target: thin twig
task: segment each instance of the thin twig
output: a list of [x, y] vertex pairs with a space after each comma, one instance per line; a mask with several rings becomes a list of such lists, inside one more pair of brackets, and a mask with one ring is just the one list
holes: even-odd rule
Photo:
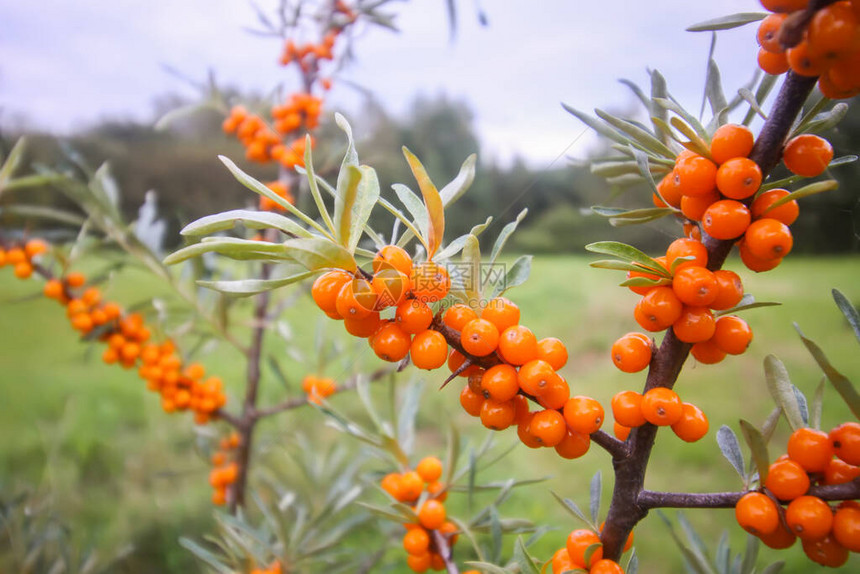
[[452, 549], [444, 535], [436, 529], [431, 531], [433, 542], [437, 552], [443, 559], [448, 574], [459, 574], [458, 568], [452, 557], [453, 554]]

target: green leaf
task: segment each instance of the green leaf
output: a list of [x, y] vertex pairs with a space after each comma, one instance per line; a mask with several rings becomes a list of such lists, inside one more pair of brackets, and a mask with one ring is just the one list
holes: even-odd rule
[[181, 545], [194, 554], [198, 558], [210, 566], [220, 574], [232, 574], [233, 569], [222, 563], [216, 555], [189, 538], [182, 537], [179, 541]]
[[767, 417], [761, 428], [761, 433], [766, 443], [769, 442], [772, 437], [780, 418], [782, 411], [781, 407], [776, 406]]
[[531, 269], [532, 255], [523, 255], [518, 258], [514, 262], [507, 270], [503, 280], [496, 283], [493, 288], [491, 298], [496, 297], [503, 294], [509, 290], [524, 283], [529, 277]]
[[465, 241], [461, 256], [461, 260], [464, 266], [460, 273], [461, 277], [451, 282], [457, 285], [457, 290], [464, 292], [468, 300], [476, 303], [481, 294], [482, 288], [482, 281], [481, 254], [478, 238], [470, 234]]
[[308, 133], [306, 136], [304, 158], [305, 168], [304, 168], [310, 191], [319, 212], [330, 234], [335, 236], [335, 227], [321, 194], [319, 189], [313, 163], [311, 137]]
[[740, 97], [749, 104], [752, 115], [756, 114], [763, 119], [767, 119], [766, 113], [762, 110], [756, 96], [748, 89], [742, 88], [737, 91]]
[[795, 323], [795, 328], [800, 336], [802, 341], [827, 377], [855, 416], [860, 420], [860, 395], [850, 380], [833, 367], [820, 347], [811, 340], [805, 337]]
[[852, 328], [858, 341], [860, 341], [860, 314], [846, 296], [837, 289], [832, 289], [832, 295], [838, 307], [845, 317], [849, 324]]
[[826, 377], [823, 377], [816, 388], [813, 398], [812, 405], [810, 409], [810, 427], [816, 429], [820, 429], [823, 406], [823, 396], [826, 383]]
[[288, 256], [302, 265], [308, 270], [313, 271], [329, 268], [343, 269], [350, 272], [355, 272], [357, 265], [352, 255], [343, 247], [323, 238], [304, 238], [290, 239], [284, 242], [283, 246]]
[[599, 514], [602, 490], [602, 476], [599, 470], [592, 477], [590, 485], [590, 512], [591, 518], [594, 523], [597, 523]]
[[583, 512], [575, 502], [569, 499], [560, 497], [559, 495], [552, 491], [550, 491], [553, 497], [573, 516], [578, 519], [594, 531], [598, 530], [595, 524], [587, 518]]
[[603, 123], [563, 103], [562, 105], [565, 110], [575, 116], [589, 127], [602, 136], [626, 147], [630, 142], [629, 138], [624, 136], [615, 130], [608, 127]]
[[783, 363], [773, 355], [767, 355], [764, 362], [765, 373], [768, 389], [776, 404], [781, 407], [792, 430], [796, 430], [804, 427], [799, 405], [787, 372]]
[[328, 231], [293, 205], [280, 196], [275, 193], [266, 186], [240, 169], [234, 162], [225, 156], [219, 154], [219, 158], [238, 181], [247, 188], [271, 200], [282, 207], [301, 220], [306, 224], [320, 232], [321, 234], [334, 240]]
[[786, 562], [781, 561], [777, 561], [769, 565], [763, 570], [761, 574], [779, 574], [782, 570]]
[[361, 176], [356, 193], [355, 201], [352, 208], [351, 225], [348, 242], [345, 246], [349, 252], [354, 254], [364, 232], [372, 211], [380, 196], [380, 188], [376, 172], [372, 167], [362, 165], [358, 168]]
[[283, 260], [291, 258], [282, 244], [233, 238], [208, 238], [202, 242], [187, 246], [165, 257], [164, 265], [173, 265], [194, 257], [207, 253], [214, 252], [234, 259], [243, 260], [261, 259], [266, 260]]
[[[846, 103], [840, 102], [828, 111], [817, 114], [810, 118], [804, 118], [798, 126], [792, 132], [789, 137], [793, 137], [805, 133], [811, 133], [815, 134], [825, 132], [831, 129], [837, 125], [844, 119], [847, 114], [849, 107]], [[826, 104], [827, 100], [822, 100], [822, 106]]]
[[716, 434], [716, 439], [722, 454], [730, 463], [742, 479], [746, 476], [743, 456], [741, 452], [737, 437], [734, 432], [729, 426], [722, 425]]
[[250, 229], [258, 229], [273, 228], [288, 234], [303, 237], [312, 237], [311, 233], [290, 219], [277, 213], [268, 211], [232, 210], [203, 217], [185, 226], [180, 233], [185, 236], [201, 236], [231, 229], [238, 223]]
[[645, 270], [642, 266], [635, 264], [617, 260], [599, 260], [588, 263], [592, 267], [613, 270], [631, 271], [638, 272], [644, 272]]
[[739, 419], [742, 434], [751, 451], [752, 459], [758, 471], [760, 484], [764, 484], [766, 480], [769, 466], [769, 457], [766, 442], [761, 433], [755, 426], [743, 419]]
[[837, 189], [839, 185], [836, 180], [824, 180], [811, 183], [777, 200], [762, 213], [767, 213], [767, 212], [791, 201], [799, 199], [816, 194]]
[[335, 237], [340, 246], [347, 247], [351, 240], [353, 209], [357, 201], [358, 189], [363, 175], [358, 166], [350, 165], [345, 165], [338, 177], [337, 195], [335, 199], [334, 223], [336, 231]]
[[675, 153], [652, 134], [632, 123], [612, 115], [597, 108], [594, 113], [601, 119], [627, 135], [643, 150], [649, 152], [658, 157], [674, 157]]
[[280, 278], [263, 280], [257, 279], [229, 280], [198, 280], [197, 284], [203, 287], [217, 291], [235, 297], [243, 297], [250, 296], [269, 291], [298, 282], [311, 276], [315, 273], [311, 271], [307, 271]]
[[611, 222], [614, 219], [618, 220], [631, 219], [640, 220], [644, 219], [653, 220], [658, 219], [676, 211], [671, 208], [663, 208], [657, 207], [651, 208], [631, 209], [615, 208], [600, 206], [592, 206], [591, 210], [598, 215], [609, 218]]
[[742, 122], [743, 125], [748, 126], [758, 112], [765, 120], [767, 116], [760, 108], [776, 84], [777, 80], [777, 76], [767, 74], [763, 74], [755, 93], [754, 99], [756, 106], [751, 105], [751, 109], [746, 114]]
[[488, 574], [515, 574], [512, 570], [487, 562], [479, 561], [466, 561], [465, 565], [485, 572]]
[[619, 283], [619, 286], [624, 287], [650, 287], [667, 285], [671, 285], [672, 280], [667, 278], [662, 278], [656, 279], [645, 277], [633, 277]]
[[412, 237], [417, 237], [427, 251], [428, 243], [426, 238], [410, 219], [406, 217], [403, 213], [392, 204], [381, 196], [378, 201], [380, 205], [404, 224], [409, 231], [398, 240], [397, 245], [404, 248]]
[[454, 203], [469, 189], [475, 178], [477, 155], [472, 153], [464, 161], [456, 177], [442, 188], [439, 192], [443, 205], [446, 207]]
[[690, 26], [686, 30], [690, 32], [715, 31], [731, 29], [762, 20], [768, 15], [765, 13], [737, 13], [712, 19]]
[[517, 538], [514, 549], [513, 559], [519, 566], [521, 574], [541, 574], [535, 563], [535, 559], [528, 552], [521, 536]]
[[188, 117], [205, 110], [214, 110], [219, 111], [218, 106], [211, 100], [204, 101], [178, 107], [171, 110], [160, 117], [154, 125], [154, 130], [159, 131], [166, 130], [170, 125], [178, 120]]
[[704, 138], [698, 133], [679, 117], [671, 117], [670, 124], [688, 138], [689, 142], [681, 142], [686, 148], [706, 158], [711, 159], [707, 138]]
[[0, 208], [0, 214], [5, 214], [26, 219], [44, 219], [76, 226], [81, 226], [85, 224], [86, 219], [74, 213], [63, 210], [45, 206], [33, 205], [10, 204]]
[[428, 247], [428, 261], [432, 259], [443, 240], [445, 227], [444, 206], [441, 196], [418, 158], [404, 146], [403, 152], [421, 191], [427, 211], [429, 224], [427, 241]]
[[589, 244], [585, 246], [586, 250], [597, 253], [614, 256], [621, 260], [641, 265], [644, 269], [662, 277], [671, 277], [668, 271], [655, 260], [636, 248], [622, 243], [611, 241], [604, 241]]
[[492, 249], [490, 259], [491, 266], [497, 259], [512, 233], [516, 230], [517, 226], [528, 213], [528, 209], [524, 208], [516, 217], [514, 220], [506, 224], [500, 232]]
[[22, 159], [26, 145], [26, 138], [20, 137], [16, 142], [12, 149], [6, 158], [2, 166], [0, 166], [0, 195], [11, 180], [13, 174], [18, 168]]
[[[714, 128], [727, 123], [726, 114], [728, 110], [728, 103], [722, 87], [721, 77], [719, 68], [713, 57], [710, 57], [708, 63], [708, 69], [706, 77], [706, 83], [705, 94], [715, 121]], [[712, 41], [712, 53], [715, 42]], [[716, 35], [713, 36], [715, 41]]]
[[416, 227], [420, 230], [423, 237], [429, 236], [429, 222], [427, 210], [422, 201], [409, 187], [403, 184], [393, 184], [392, 188], [397, 195], [399, 200], [403, 203], [409, 213], [412, 217]]
[[676, 545], [681, 552], [691, 570], [696, 574], [715, 574], [709, 564], [698, 554], [685, 545], [678, 536], [672, 524], [663, 512], [658, 510], [658, 514], [664, 522], [668, 528], [671, 536]]
[[760, 542], [758, 538], [748, 533], [746, 547], [743, 560], [741, 567], [740, 574], [752, 574], [756, 569], [756, 563], [760, 546]]

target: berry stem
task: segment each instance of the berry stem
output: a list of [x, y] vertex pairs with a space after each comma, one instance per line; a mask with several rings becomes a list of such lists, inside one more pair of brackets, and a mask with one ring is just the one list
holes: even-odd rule
[[458, 568], [452, 557], [452, 549], [443, 535], [437, 530], [432, 530], [431, 532], [433, 543], [437, 551], [443, 560], [448, 574], [459, 574]]

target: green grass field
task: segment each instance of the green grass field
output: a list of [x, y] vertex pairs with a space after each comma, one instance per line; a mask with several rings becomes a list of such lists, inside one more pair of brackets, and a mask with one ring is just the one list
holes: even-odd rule
[[[0, 271], [0, 385], [0, 494], [5, 498], [27, 489], [42, 493], [54, 511], [72, 527], [74, 544], [97, 547], [107, 553], [132, 545], [127, 572], [195, 572], [201, 569], [176, 542], [181, 534], [198, 538], [211, 529], [207, 462], [196, 453], [199, 437], [211, 429], [195, 429], [187, 415], [165, 415], [135, 373], [101, 364], [98, 350], [78, 341], [57, 304], [36, 296], [40, 283], [16, 281], [8, 268]], [[772, 407], [764, 380], [762, 361], [770, 353], [784, 361], [795, 384], [811, 397], [822, 375], [792, 327], [794, 321], [827, 352], [834, 365], [855, 382], [860, 381], [857, 341], [831, 299], [830, 288], [838, 288], [856, 303], [860, 300], [857, 258], [789, 258], [776, 272], [744, 278], [746, 290], [760, 301], [780, 301], [781, 307], [751, 310], [744, 315], [756, 334], [748, 353], [711, 367], [689, 361], [676, 388], [683, 399], [700, 405], [710, 417], [711, 431], [705, 439], [690, 446], [665, 430], [659, 435], [646, 482], [649, 489], [700, 492], [740, 489], [740, 481], [720, 454], [713, 434], [724, 423], [738, 430], [739, 417], [760, 425]], [[607, 350], [615, 338], [637, 328], [631, 312], [637, 296], [616, 286], [620, 273], [589, 268], [586, 257], [545, 257], [534, 260], [531, 281], [510, 293], [522, 309], [522, 320], [540, 336], [557, 336], [567, 343], [571, 358], [564, 371], [573, 393], [593, 396], [606, 405], [618, 390], [641, 388], [643, 376], [619, 373], [610, 363]], [[604, 474], [604, 505], [611, 491], [609, 459], [597, 446], [579, 461], [562, 461], [551, 451], [535, 452], [519, 447], [504, 461], [485, 472], [479, 479], [551, 477], [545, 482], [519, 491], [502, 508], [504, 516], [519, 516], [556, 527], [534, 546], [536, 555], [548, 558], [576, 524], [551, 497], [550, 489], [587, 507], [588, 484], [596, 469]], [[451, 420], [477, 445], [488, 432], [460, 411], [454, 384], [437, 393], [444, 373], [428, 374], [417, 454], [444, 454], [444, 429]], [[313, 337], [319, 323], [339, 337], [341, 327], [327, 320], [301, 295], [297, 305], [283, 312], [295, 342], [270, 336], [268, 350], [284, 358], [293, 393], [307, 368], [286, 352], [291, 344], [313, 360]], [[680, 558], [659, 518], [651, 516], [635, 531], [642, 573], [681, 572]], [[745, 539], [729, 510], [686, 512], [713, 549], [725, 528], [739, 551]], [[139, 272], [127, 272], [118, 277], [106, 295], [128, 305], [163, 293], [159, 285]], [[209, 371], [225, 377], [233, 404], [238, 402], [244, 368], [239, 354], [226, 347], [202, 359]], [[289, 441], [288, 429], [316, 430], [323, 424], [320, 414], [303, 408], [263, 427], [271, 442]], [[362, 364], [374, 369], [380, 363], [364, 344], [352, 358], [327, 365], [326, 374], [342, 379]], [[760, 560], [786, 560], [788, 573], [815, 571], [798, 546], [784, 552], [762, 550]], [[825, 428], [851, 417], [832, 387], [825, 390]], [[284, 385], [270, 378], [264, 382], [261, 400], [267, 405], [284, 397]], [[788, 428], [782, 422], [771, 451], [772, 458], [783, 452]], [[449, 503], [451, 513], [468, 511], [465, 499], [453, 494]], [[355, 409], [352, 396], [334, 396], [333, 405], [349, 411]], [[510, 444], [516, 436], [511, 431], [498, 434], [499, 445]], [[855, 555], [841, 571], [858, 572], [860, 561]], [[383, 500], [372, 492], [368, 499]]]

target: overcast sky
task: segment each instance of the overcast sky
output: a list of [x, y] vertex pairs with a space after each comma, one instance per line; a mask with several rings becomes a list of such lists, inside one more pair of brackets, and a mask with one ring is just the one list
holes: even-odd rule
[[[484, 153], [503, 160], [519, 155], [538, 167], [565, 153], [583, 153], [591, 138], [587, 135], [571, 146], [583, 130], [582, 124], [561, 109], [560, 102], [588, 111], [596, 107], [623, 108], [633, 103], [628, 90], [616, 81], [622, 77], [647, 85], [647, 68], [656, 68], [666, 76], [673, 94], [698, 111], [710, 35], [684, 32], [685, 26], [732, 12], [761, 11], [757, 0], [726, 0], [716, 3], [664, 0], [617, 2], [589, 2], [577, 0], [481, 0], [490, 25], [482, 28], [476, 19], [476, 0], [459, 0], [459, 29], [455, 40], [450, 39], [444, 0], [415, 0], [391, 3], [401, 34], [377, 28], [363, 31], [355, 44], [358, 60], [348, 71], [347, 78], [371, 89], [392, 113], [405, 113], [416, 94], [444, 94], [468, 102], [474, 110]], [[276, 65], [281, 43], [275, 39], [252, 36], [242, 28], [256, 25], [255, 14], [247, 0], [9, 0], [0, 3], [0, 122], [11, 123], [21, 115], [37, 126], [63, 132], [91, 124], [101, 117], [151, 119], [153, 98], [171, 91], [193, 96], [193, 90], [163, 69], [167, 64], [201, 80], [213, 68], [222, 84], [266, 92], [281, 81], [288, 87], [294, 76]], [[751, 77], [755, 64], [754, 25], [720, 34], [716, 56], [723, 69], [725, 90], [732, 92]], [[359, 109], [356, 93], [342, 85], [331, 92], [331, 100], [348, 111]], [[258, 6], [271, 10], [277, 0], [258, 0]]]

